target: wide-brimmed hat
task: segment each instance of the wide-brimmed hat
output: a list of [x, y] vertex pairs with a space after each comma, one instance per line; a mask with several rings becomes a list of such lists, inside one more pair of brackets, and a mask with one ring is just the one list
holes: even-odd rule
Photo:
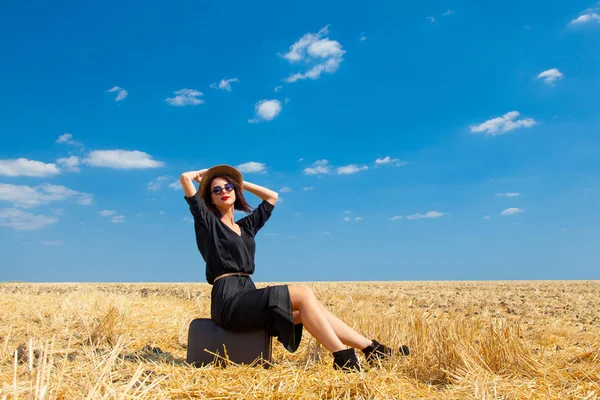
[[240, 188], [243, 188], [243, 177], [241, 172], [233, 166], [223, 164], [209, 168], [202, 178], [200, 184], [199, 191], [201, 195], [206, 201], [210, 201], [209, 184], [215, 175], [225, 174], [234, 179], [240, 186]]

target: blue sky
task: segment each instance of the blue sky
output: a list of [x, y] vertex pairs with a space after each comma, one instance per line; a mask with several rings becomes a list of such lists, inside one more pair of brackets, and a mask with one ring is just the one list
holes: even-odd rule
[[[517, 2], [433, 1], [426, 4], [337, 2], [259, 3], [186, 2], [162, 3], [7, 1], [0, 5], [1, 62], [0, 119], [0, 280], [51, 281], [204, 281], [204, 263], [195, 246], [193, 225], [177, 179], [182, 172], [224, 163], [239, 166], [247, 180], [279, 191], [281, 199], [268, 223], [257, 236], [256, 281], [446, 280], [513, 279], [599, 279], [600, 255], [600, 152], [598, 94], [600, 90], [600, 3], [586, 1], [558, 2]], [[247, 198], [254, 207], [261, 201], [250, 193]]]

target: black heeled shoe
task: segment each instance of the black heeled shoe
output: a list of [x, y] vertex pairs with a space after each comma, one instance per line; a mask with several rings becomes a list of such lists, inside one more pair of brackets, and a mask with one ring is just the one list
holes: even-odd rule
[[342, 350], [332, 353], [334, 357], [334, 361], [333, 365], [334, 369], [341, 370], [344, 372], [357, 372], [361, 371], [360, 365], [356, 356], [354, 348], [350, 348], [348, 349]]
[[408, 346], [404, 345], [401, 346], [396, 354], [392, 349], [384, 345], [373, 339], [372, 344], [363, 349], [362, 350], [367, 360], [371, 366], [376, 366], [379, 360], [381, 360], [397, 354], [398, 355], [408, 356], [410, 353]]

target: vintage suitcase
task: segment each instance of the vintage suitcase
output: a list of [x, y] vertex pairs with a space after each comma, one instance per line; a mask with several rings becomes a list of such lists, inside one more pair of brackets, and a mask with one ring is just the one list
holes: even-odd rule
[[[188, 332], [187, 359], [188, 363], [198, 367], [213, 363], [220, 366], [226, 366], [232, 362], [236, 364], [253, 364], [267, 367], [271, 364], [272, 348], [272, 339], [266, 330], [260, 330], [248, 332], [235, 332], [226, 330], [216, 325], [210, 318], [199, 318], [193, 320], [190, 324]], [[221, 358], [230, 360], [226, 362]], [[216, 353], [220, 357], [214, 357]]]

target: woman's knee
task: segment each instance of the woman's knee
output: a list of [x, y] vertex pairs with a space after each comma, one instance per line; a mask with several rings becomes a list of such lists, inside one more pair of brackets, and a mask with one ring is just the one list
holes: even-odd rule
[[293, 305], [300, 305], [312, 301], [316, 298], [311, 288], [306, 285], [303, 284], [299, 285], [294, 285], [289, 287], [290, 295]]

